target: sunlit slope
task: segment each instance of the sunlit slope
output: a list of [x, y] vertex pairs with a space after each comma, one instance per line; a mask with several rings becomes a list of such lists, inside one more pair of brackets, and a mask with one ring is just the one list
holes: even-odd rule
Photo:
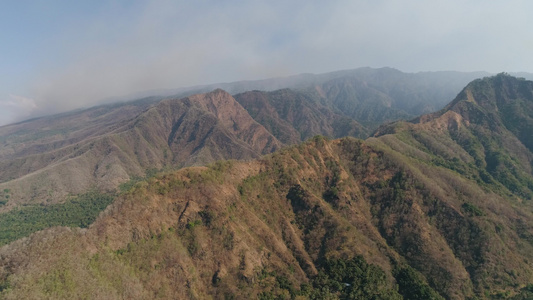
[[[201, 94], [181, 99], [170, 99], [161, 101], [129, 119], [125, 118], [109, 127], [103, 123], [96, 133], [51, 145], [43, 138], [25, 142], [36, 144], [26, 149], [40, 147], [47, 149], [40, 151], [32, 151], [27, 154], [17, 152], [13, 158], [0, 161], [0, 176], [4, 182], [0, 184], [0, 188], [11, 191], [8, 206], [23, 203], [54, 202], [63, 199], [65, 195], [81, 193], [93, 188], [101, 190], [112, 190], [133, 176], [144, 176], [146, 169], [173, 168], [207, 163], [221, 159], [249, 159], [274, 151], [280, 147], [281, 143], [252, 118], [230, 95], [220, 89], [207, 94]], [[75, 124], [74, 120], [65, 120], [66, 123]], [[68, 134], [76, 135], [77, 131]]]

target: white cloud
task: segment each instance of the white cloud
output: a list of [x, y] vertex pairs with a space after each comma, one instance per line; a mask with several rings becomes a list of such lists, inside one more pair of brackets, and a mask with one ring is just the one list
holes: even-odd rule
[[5, 99], [0, 101], [0, 126], [7, 124], [11, 122], [25, 118], [32, 115], [32, 113], [36, 111], [38, 107], [34, 100], [29, 98], [17, 95], [10, 95]]
[[36, 105], [34, 100], [32, 99], [21, 96], [15, 95], [9, 95], [9, 97], [6, 101], [2, 102], [0, 102], [0, 105], [10, 108], [23, 110], [26, 111], [37, 109], [37, 105]]

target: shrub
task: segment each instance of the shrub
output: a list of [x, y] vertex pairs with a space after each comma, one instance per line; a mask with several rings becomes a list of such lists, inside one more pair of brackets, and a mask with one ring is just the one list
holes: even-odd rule
[[462, 209], [463, 211], [471, 216], [483, 216], [484, 214], [482, 210], [476, 206], [470, 203], [465, 202], [462, 206]]

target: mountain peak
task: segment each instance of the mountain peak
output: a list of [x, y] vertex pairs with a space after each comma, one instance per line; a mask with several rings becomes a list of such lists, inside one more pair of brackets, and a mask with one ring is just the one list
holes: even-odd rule
[[[413, 123], [424, 123], [433, 122], [439, 119], [449, 119], [450, 112], [457, 113], [464, 124], [470, 124], [480, 126], [493, 131], [502, 132], [502, 130], [508, 130], [515, 134], [531, 129], [533, 129], [533, 82], [521, 78], [517, 78], [505, 73], [500, 73], [496, 75], [475, 80], [471, 82], [458, 94], [454, 100], [441, 110], [437, 112], [421, 116], [411, 121]], [[528, 140], [532, 140], [531, 137], [524, 137], [524, 141]], [[530, 149], [533, 149], [533, 142], [529, 142], [531, 143]], [[451, 118], [456, 122], [459, 118]]]
[[[478, 167], [484, 170], [482, 176], [484, 183], [498, 182], [520, 197], [533, 198], [533, 183], [528, 179], [533, 170], [533, 82], [511, 76], [505, 73], [501, 73], [497, 75], [472, 81], [458, 95], [454, 101], [438, 112], [421, 116], [409, 122], [399, 122], [384, 126], [375, 133], [376, 137], [397, 133], [409, 136], [432, 151], [437, 151], [449, 159], [453, 157], [474, 163]], [[443, 141], [446, 147], [436, 146]]]
[[517, 78], [505, 73], [500, 73], [496, 75], [475, 80], [468, 84], [456, 98], [456, 99], [447, 106], [447, 109], [451, 109], [462, 102], [468, 102], [475, 103], [487, 109], [498, 109], [499, 106], [508, 104], [515, 100], [521, 99], [527, 101], [533, 101], [533, 82], [521, 78]]

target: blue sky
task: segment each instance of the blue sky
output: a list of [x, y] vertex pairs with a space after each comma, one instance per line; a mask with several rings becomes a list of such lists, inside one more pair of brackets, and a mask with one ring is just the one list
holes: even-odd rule
[[30, 117], [94, 105], [107, 98], [127, 95], [146, 90], [249, 79], [256, 79], [309, 72], [316, 73], [361, 67], [391, 67], [409, 72], [442, 70], [506, 72], [520, 71], [533, 72], [533, 26], [529, 25], [533, 2], [524, 0], [491, 1], [423, 0], [240, 1], [29, 1], [0, 1], [0, 125]]

